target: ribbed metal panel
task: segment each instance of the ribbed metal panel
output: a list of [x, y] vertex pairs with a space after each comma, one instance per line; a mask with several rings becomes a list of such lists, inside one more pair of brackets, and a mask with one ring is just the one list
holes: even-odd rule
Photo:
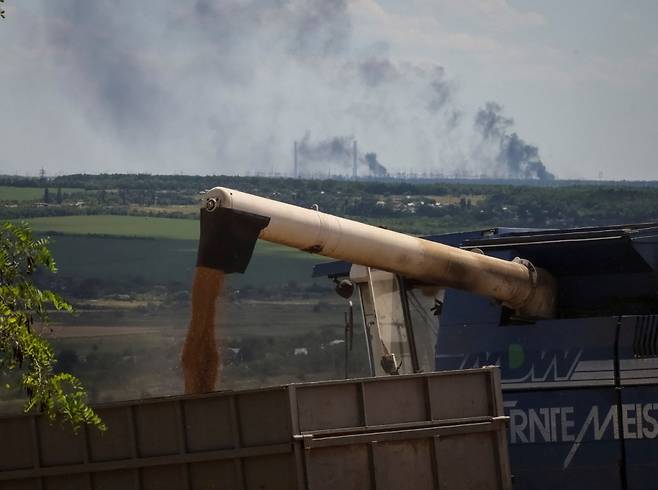
[[125, 490], [207, 489], [284, 490], [439, 488], [511, 489], [499, 376], [496, 368], [483, 369], [378, 378], [287, 385], [263, 389], [134, 401], [96, 407], [108, 426], [106, 433], [87, 428], [74, 435], [67, 427], [53, 426], [40, 416], [0, 417], [0, 490], [120, 489]]

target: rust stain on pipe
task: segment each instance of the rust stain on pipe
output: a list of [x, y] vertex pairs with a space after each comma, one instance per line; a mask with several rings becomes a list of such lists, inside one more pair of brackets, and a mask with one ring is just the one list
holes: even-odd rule
[[317, 254], [321, 253], [323, 250], [323, 246], [319, 244], [318, 244], [311, 246], [304, 249], [302, 251], [310, 253]]

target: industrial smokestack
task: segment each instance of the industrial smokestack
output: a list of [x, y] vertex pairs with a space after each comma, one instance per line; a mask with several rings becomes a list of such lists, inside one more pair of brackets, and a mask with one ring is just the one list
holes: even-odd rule
[[293, 174], [294, 178], [298, 178], [299, 176], [298, 155], [298, 144], [296, 140], [294, 142], [294, 165]]
[[357, 143], [356, 138], [353, 143], [353, 172], [352, 176], [353, 180], [357, 180], [357, 162], [358, 158]]

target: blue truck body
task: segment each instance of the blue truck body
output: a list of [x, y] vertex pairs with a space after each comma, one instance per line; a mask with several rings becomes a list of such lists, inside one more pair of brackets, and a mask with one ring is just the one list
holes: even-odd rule
[[495, 365], [500, 367], [506, 411], [510, 418], [509, 433], [511, 465], [517, 489], [587, 488], [610, 489], [652, 489], [658, 487], [658, 362], [658, 288], [656, 272], [658, 265], [658, 230], [653, 224], [629, 226], [568, 230], [496, 230], [485, 237], [469, 234], [449, 236], [449, 243], [466, 248], [478, 248], [485, 253], [507, 259], [522, 257], [551, 272], [557, 280], [559, 293], [557, 319], [528, 321], [506, 317], [505, 309], [491, 300], [456, 290], [447, 290], [441, 318], [436, 350], [436, 370]]

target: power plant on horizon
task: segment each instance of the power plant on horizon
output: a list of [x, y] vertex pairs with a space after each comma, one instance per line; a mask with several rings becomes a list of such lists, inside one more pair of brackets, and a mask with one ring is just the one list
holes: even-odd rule
[[[538, 157], [536, 147], [522, 146], [513, 135], [505, 145], [501, 145], [500, 152], [491, 166], [477, 170], [462, 165], [434, 168], [421, 171], [404, 171], [390, 172], [378, 159], [377, 153], [371, 152], [361, 153], [356, 139], [352, 136], [337, 136], [322, 140], [311, 140], [310, 134], [306, 133], [301, 139], [293, 141], [293, 158], [291, 171], [279, 170], [273, 165], [269, 171], [256, 171], [253, 175], [259, 176], [316, 179], [336, 178], [343, 179], [442, 180], [446, 179], [515, 180], [554, 180], [554, 175], [548, 172]], [[517, 151], [520, 144], [526, 151]]]
[[[371, 152], [363, 154], [359, 153], [357, 140], [350, 137], [336, 137], [316, 142], [311, 141], [307, 133], [301, 140], [295, 140], [293, 144], [293, 170], [292, 177], [297, 178], [304, 177], [349, 176], [351, 167], [351, 178], [355, 180], [360, 177], [389, 177], [388, 171], [377, 159], [377, 154]], [[359, 169], [360, 165], [368, 168], [366, 175], [359, 175]]]

